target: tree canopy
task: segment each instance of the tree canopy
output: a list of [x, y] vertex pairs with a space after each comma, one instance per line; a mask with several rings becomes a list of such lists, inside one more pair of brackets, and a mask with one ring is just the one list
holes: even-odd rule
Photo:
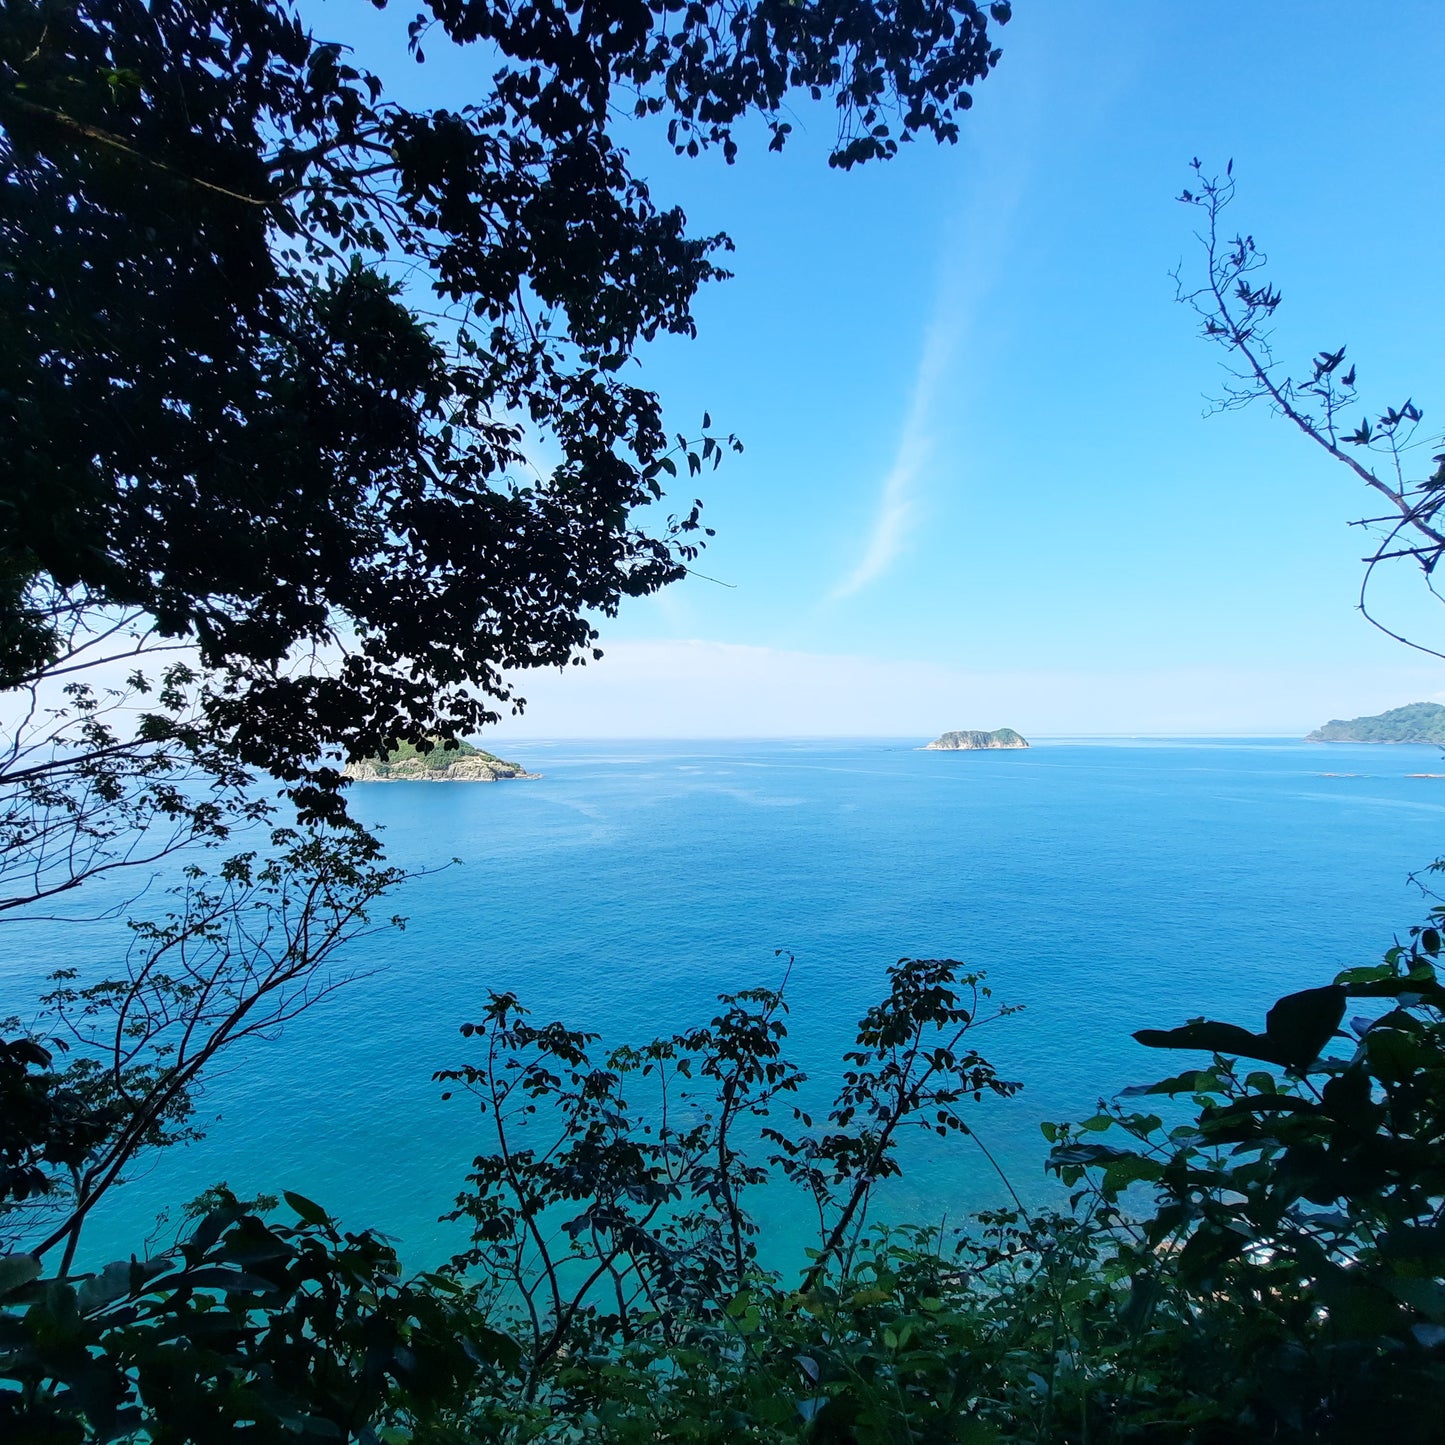
[[[649, 525], [641, 513], [679, 471], [717, 463], [726, 442], [668, 432], [656, 394], [622, 378], [641, 344], [661, 333], [691, 335], [697, 288], [719, 277], [726, 236], [691, 236], [681, 209], [656, 201], [620, 143], [627, 126], [655, 116], [680, 154], [718, 147], [731, 162], [750, 133], [785, 144], [789, 98], [833, 99], [839, 120], [831, 165], [885, 158], [914, 135], [953, 141], [973, 87], [999, 60], [989, 23], [1007, 21], [1008, 5], [955, 0], [774, 0], [718, 8], [669, 0], [569, 4], [436, 1], [409, 28], [415, 59], [436, 39], [477, 48], [477, 93], [463, 109], [410, 109], [282, 0], [15, 0], [0, 22], [0, 429], [9, 465], [0, 500], [0, 685], [23, 684], [56, 653], [68, 608], [131, 608], [196, 649], [207, 672], [206, 725], [241, 760], [296, 782], [319, 749], [360, 757], [433, 735], [457, 737], [514, 701], [510, 672], [581, 659], [597, 639], [590, 619], [680, 576], [702, 537], [697, 502]], [[538, 436], [559, 462], [544, 476], [529, 464]]]
[[1445, 744], [1445, 707], [1435, 703], [1421, 702], [1389, 710], [1378, 715], [1360, 717], [1350, 720], [1332, 719], [1306, 736], [1308, 741], [1333, 742], [1418, 743], [1436, 745]]
[[[102, 904], [106, 917], [125, 918], [130, 946], [53, 975], [32, 1032], [15, 1045], [0, 1083], [36, 1125], [0, 1142], [0, 1181], [20, 1181], [26, 1238], [70, 1267], [84, 1221], [141, 1152], [200, 1136], [192, 1102], [216, 1058], [279, 1028], [350, 978], [334, 951], [363, 930], [398, 880], [375, 839], [344, 815], [340, 761], [454, 747], [460, 736], [516, 704], [511, 677], [518, 669], [584, 660], [598, 617], [680, 575], [702, 536], [697, 501], [660, 520], [644, 511], [685, 466], [690, 475], [721, 459], [727, 442], [665, 429], [659, 398], [623, 375], [659, 334], [691, 334], [697, 288], [722, 275], [726, 237], [693, 235], [632, 171], [623, 140], [652, 119], [682, 154], [718, 147], [731, 160], [745, 132], [780, 148], [791, 129], [783, 110], [798, 94], [833, 99], [840, 119], [832, 160], [844, 168], [894, 151], [916, 134], [948, 139], [997, 53], [973, 3], [761, 4], [721, 12], [659, 0], [578, 6], [441, 3], [410, 25], [410, 48], [467, 45], [477, 60], [472, 102], [459, 110], [400, 105], [343, 45], [319, 39], [286, 0], [16, 0], [0, 9], [0, 915], [33, 916], [100, 876], [157, 867], [169, 855], [235, 840], [241, 849], [208, 864], [193, 850], [153, 918], [129, 916], [136, 897]], [[285, 820], [256, 781], [259, 768], [287, 785], [300, 817]], [[54, 1047], [76, 1051], [49, 1085], [23, 1083]]]

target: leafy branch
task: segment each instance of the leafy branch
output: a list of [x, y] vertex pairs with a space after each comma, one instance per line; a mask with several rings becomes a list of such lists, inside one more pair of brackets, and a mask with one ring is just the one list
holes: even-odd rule
[[[1197, 158], [1191, 164], [1195, 179], [1178, 199], [1198, 212], [1203, 222], [1196, 235], [1205, 259], [1204, 283], [1192, 287], [1176, 271], [1176, 299], [1194, 311], [1200, 322], [1200, 336], [1226, 353], [1226, 385], [1214, 404], [1218, 410], [1236, 409], [1261, 400], [1389, 504], [1389, 514], [1362, 518], [1353, 524], [1374, 531], [1379, 542], [1366, 558], [1357, 606], [1370, 623], [1399, 642], [1437, 657], [1445, 653], [1400, 634], [1381, 621], [1369, 608], [1369, 586], [1377, 567], [1388, 560], [1411, 559], [1419, 566], [1429, 591], [1443, 602], [1432, 579], [1445, 547], [1440, 515], [1445, 496], [1445, 439], [1421, 433], [1423, 411], [1411, 398], [1384, 409], [1373, 419], [1361, 415], [1352, 426], [1348, 418], [1360, 404], [1355, 365], [1346, 365], [1346, 348], [1320, 350], [1303, 372], [1293, 373], [1278, 360], [1272, 346], [1272, 323], [1284, 297], [1262, 274], [1268, 260], [1250, 233], [1227, 234], [1223, 218], [1236, 193], [1232, 160], [1223, 177], [1207, 175]], [[1433, 449], [1434, 472], [1421, 477], [1412, 455], [1424, 446]]]

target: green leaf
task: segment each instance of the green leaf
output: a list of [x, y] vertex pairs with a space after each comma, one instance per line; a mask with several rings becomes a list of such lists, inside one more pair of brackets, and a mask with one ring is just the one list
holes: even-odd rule
[[283, 1196], [286, 1202], [291, 1208], [305, 1223], [322, 1228], [330, 1227], [332, 1222], [329, 1215], [318, 1205], [305, 1197], [290, 1191], [283, 1191]]
[[969, 1417], [956, 1425], [951, 1436], [953, 1445], [997, 1445], [1001, 1438], [995, 1426], [977, 1417]]
[[1149, 1095], [1165, 1095], [1192, 1094], [1219, 1089], [1218, 1077], [1213, 1070], [1190, 1070], [1148, 1085], [1131, 1086], [1120, 1091], [1120, 1097], [1135, 1097]]
[[1293, 993], [1279, 1000], [1269, 1011], [1266, 1018], [1266, 1036], [1277, 1051], [1278, 1061], [1295, 1070], [1303, 1069], [1318, 1057], [1341, 1024], [1346, 1004], [1345, 990], [1336, 984]]
[[104, 1308], [130, 1291], [132, 1268], [130, 1261], [116, 1261], [109, 1264], [97, 1275], [92, 1276], [81, 1284], [78, 1291], [78, 1305], [82, 1313], [88, 1313]]
[[1316, 1059], [1342, 1021], [1347, 991], [1337, 984], [1293, 993], [1279, 1000], [1267, 1013], [1265, 1034], [1255, 1034], [1236, 1025], [1198, 1019], [1171, 1030], [1144, 1030], [1134, 1033], [1135, 1039], [1147, 1047], [1206, 1050], [1215, 1053], [1261, 1060], [1299, 1072]]
[[1438, 1280], [1424, 1277], [1406, 1277], [1396, 1276], [1384, 1280], [1385, 1287], [1393, 1296], [1420, 1311], [1436, 1323], [1445, 1323], [1445, 1285]]
[[1134, 1160], [1142, 1158], [1135, 1153], [1107, 1145], [1095, 1145], [1080, 1143], [1056, 1148], [1050, 1153], [1050, 1159], [1056, 1162], [1086, 1165], [1090, 1167], [1112, 1167], [1125, 1160]]
[[1316, 1282], [1316, 1295], [1328, 1311], [1337, 1329], [1345, 1335], [1370, 1337], [1392, 1333], [1401, 1325], [1400, 1307], [1389, 1293], [1368, 1281], [1351, 1276], [1341, 1269], [1322, 1271]]
[[1158, 1181], [1163, 1173], [1163, 1165], [1159, 1161], [1136, 1155], [1130, 1155], [1109, 1164], [1105, 1171], [1106, 1184], [1113, 1189], [1123, 1188], [1142, 1181]]
[[40, 1260], [32, 1255], [22, 1254], [15, 1254], [0, 1257], [0, 1297], [39, 1277], [42, 1268]]
[[891, 1297], [888, 1291], [875, 1287], [866, 1287], [854, 1293], [846, 1302], [849, 1307], [860, 1308], [888, 1302]]
[[1128, 1298], [1120, 1313], [1121, 1322], [1130, 1333], [1136, 1335], [1143, 1329], [1159, 1293], [1159, 1282], [1157, 1276], [1150, 1274], [1137, 1274], [1131, 1278]]
[[216, 1265], [205, 1265], [186, 1271], [177, 1278], [176, 1285], [188, 1288], [217, 1289], [227, 1293], [277, 1293], [282, 1288], [276, 1282], [257, 1275]]
[[1132, 1036], [1145, 1047], [1171, 1049], [1191, 1049], [1275, 1061], [1267, 1050], [1269, 1045], [1262, 1038], [1238, 1026], [1199, 1019], [1170, 1030], [1149, 1029], [1137, 1031]]

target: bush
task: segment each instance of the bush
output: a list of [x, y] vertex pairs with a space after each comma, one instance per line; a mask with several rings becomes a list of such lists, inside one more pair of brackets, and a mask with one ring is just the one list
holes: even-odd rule
[[[279, 1225], [222, 1191], [187, 1243], [160, 1260], [114, 1264], [97, 1275], [46, 1280], [26, 1255], [0, 1260], [0, 1418], [16, 1440], [213, 1440], [221, 1427], [252, 1440], [534, 1441], [1093, 1442], [1439, 1442], [1445, 1365], [1445, 1054], [1439, 913], [1382, 961], [1278, 1001], [1260, 1032], [1206, 1020], [1137, 1036], [1154, 1047], [1204, 1051], [1208, 1064], [1127, 1092], [1080, 1125], [1047, 1125], [1053, 1171], [1073, 1190], [1067, 1211], [994, 1210], [947, 1240], [936, 1229], [864, 1227], [879, 1182], [897, 1172], [897, 1139], [909, 1128], [966, 1137], [969, 1101], [1014, 1090], [966, 1042], [983, 1009], [996, 1016], [983, 981], [950, 961], [900, 961], [885, 999], [862, 1018], [833, 1108], [817, 1125], [796, 1102], [802, 1077], [786, 1058], [786, 1004], [781, 990], [728, 995], [709, 1026], [597, 1056], [595, 1036], [530, 1020], [513, 995], [496, 995], [466, 1035], [477, 1058], [437, 1077], [475, 1096], [489, 1137], [449, 1218], [468, 1222], [471, 1241], [445, 1270], [406, 1280], [380, 1236], [343, 1233], [316, 1204], [287, 1194], [296, 1223]], [[747, 1198], [760, 1187], [799, 1189], [818, 1222], [817, 1244], [797, 1277], [763, 1268]], [[44, 1059], [21, 1050], [1, 1077], [45, 1103]]]

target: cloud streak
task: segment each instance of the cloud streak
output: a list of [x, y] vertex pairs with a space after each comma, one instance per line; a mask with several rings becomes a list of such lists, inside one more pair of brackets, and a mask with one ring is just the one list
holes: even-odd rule
[[967, 210], [948, 229], [931, 322], [927, 329], [894, 459], [881, 484], [875, 516], [858, 562], [827, 595], [829, 603], [852, 597], [884, 576], [904, 553], [919, 518], [919, 486], [936, 463], [939, 402], [960, 346], [973, 324], [975, 313], [1000, 273], [1008, 253], [1008, 239], [1026, 184], [1027, 165], [1020, 151], [1000, 170], [983, 176]]
[[903, 551], [917, 516], [916, 489], [919, 479], [931, 463], [934, 449], [931, 421], [937, 396], [957, 342], [956, 327], [936, 319], [928, 331], [894, 460], [882, 484], [878, 510], [863, 555], [853, 570], [835, 587], [828, 600], [835, 601], [852, 596], [886, 573]]

